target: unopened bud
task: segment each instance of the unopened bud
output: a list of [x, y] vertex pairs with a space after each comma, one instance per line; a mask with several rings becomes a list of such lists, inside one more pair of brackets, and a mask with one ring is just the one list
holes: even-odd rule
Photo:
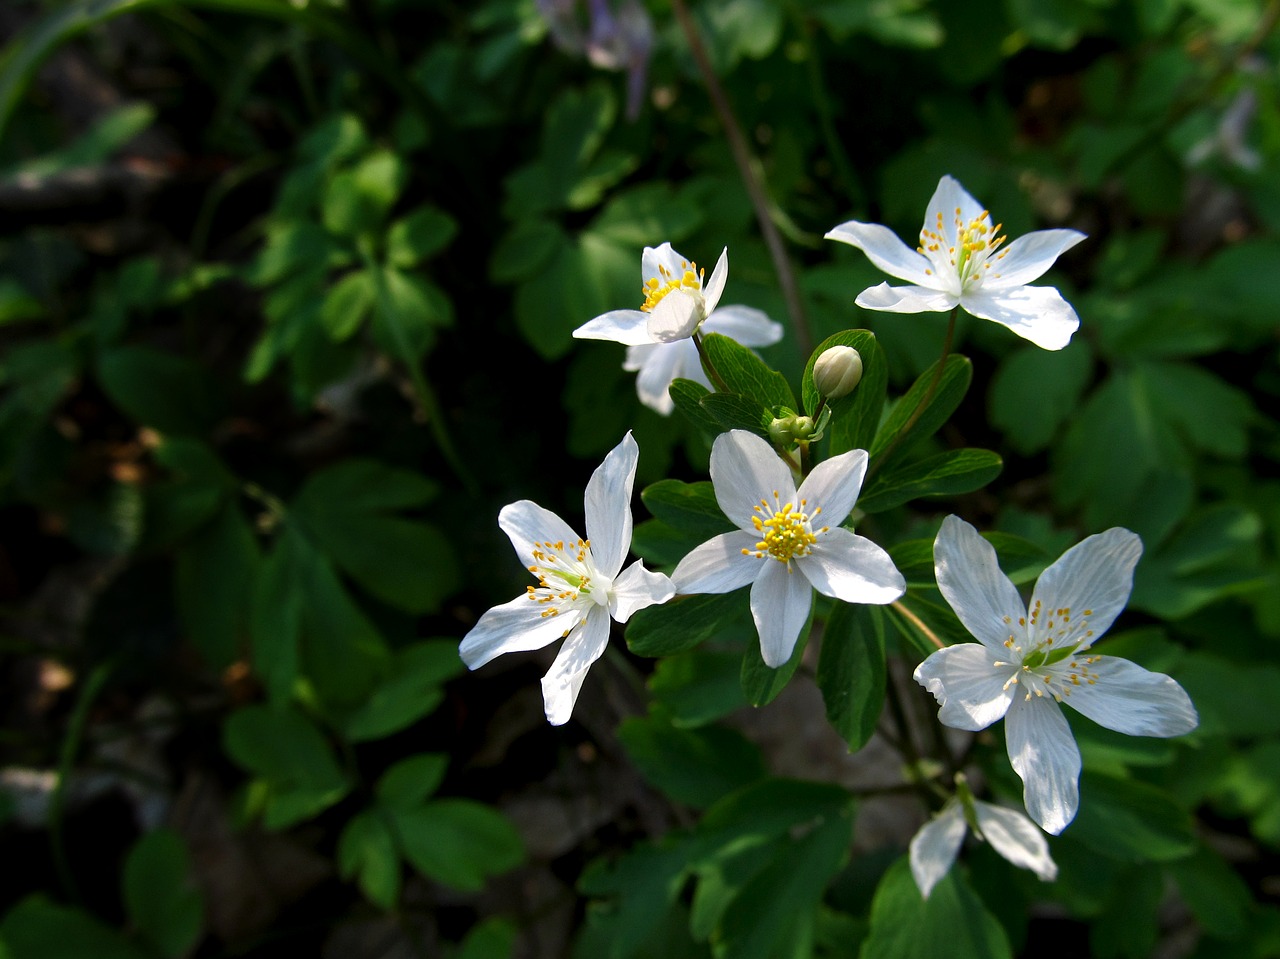
[[787, 411], [782, 415], [774, 418], [769, 427], [770, 437], [777, 446], [784, 447], [790, 447], [796, 443], [813, 439], [816, 430], [814, 422], [809, 416], [797, 415]]
[[863, 366], [861, 357], [857, 350], [849, 346], [839, 345], [827, 349], [816, 359], [813, 370], [813, 381], [818, 393], [830, 401], [848, 395], [858, 384], [862, 376]]

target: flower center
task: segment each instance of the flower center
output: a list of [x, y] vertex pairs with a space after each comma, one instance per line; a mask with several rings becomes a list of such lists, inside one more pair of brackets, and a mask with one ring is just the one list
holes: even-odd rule
[[[962, 288], [979, 283], [995, 263], [1006, 255], [1006, 250], [997, 251], [1007, 238], [999, 234], [1003, 224], [991, 225], [989, 211], [985, 210], [965, 224], [962, 219], [961, 210], [958, 206], [955, 210], [956, 245], [951, 246], [945, 236], [942, 212], [938, 213], [932, 230], [927, 226], [921, 230], [917, 251], [930, 259], [937, 268], [944, 269], [948, 266], [958, 275]], [[999, 277], [1000, 273], [992, 273], [992, 277]]]
[[[1011, 662], [996, 661], [992, 664], [997, 668], [1016, 666], [1017, 670], [1006, 681], [1005, 688], [1021, 682], [1027, 697], [1049, 695], [1059, 702], [1069, 697], [1073, 688], [1082, 684], [1094, 685], [1101, 676], [1090, 668], [1100, 657], [1080, 655], [1093, 643], [1094, 630], [1087, 627], [1094, 610], [1086, 609], [1076, 617], [1069, 606], [1046, 610], [1038, 599], [1028, 612], [1029, 619], [1019, 618], [1019, 625], [1025, 629], [1030, 648], [1023, 648], [1012, 633], [1004, 644], [1015, 657]], [[1005, 617], [1005, 625], [1012, 625], [1011, 617]]]
[[674, 290], [682, 290], [700, 296], [705, 270], [699, 271], [695, 263], [681, 260], [682, 275], [677, 278], [664, 266], [659, 263], [658, 268], [660, 276], [647, 279], [642, 286], [644, 301], [640, 309], [645, 312], [651, 312], [664, 297]]
[[743, 549], [741, 553], [761, 558], [768, 556], [787, 564], [794, 558], [808, 555], [819, 533], [825, 532], [830, 528], [825, 526], [814, 532], [811, 522], [821, 511], [821, 507], [816, 507], [811, 514], [806, 512], [807, 500], [801, 500], [799, 509], [789, 502], [781, 505], [778, 491], [773, 491], [774, 505], [763, 499], [754, 508], [756, 514], [752, 518], [753, 526], [762, 537], [753, 550]]
[[526, 568], [538, 578], [539, 586], [527, 586], [527, 595], [530, 600], [544, 607], [539, 614], [545, 618], [559, 615], [568, 609], [590, 603], [607, 604], [611, 583], [596, 570], [591, 556], [589, 540], [579, 539], [573, 542], [557, 541], [535, 542], [532, 554], [535, 563]]

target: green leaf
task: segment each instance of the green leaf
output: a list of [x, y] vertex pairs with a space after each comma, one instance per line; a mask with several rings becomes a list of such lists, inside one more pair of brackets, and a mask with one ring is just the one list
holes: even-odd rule
[[1132, 605], [1169, 619], [1181, 618], [1225, 596], [1244, 591], [1259, 583], [1259, 573], [1251, 557], [1252, 549], [1262, 532], [1262, 523], [1255, 513], [1236, 503], [1223, 503], [1201, 510], [1184, 523], [1175, 536], [1145, 558], [1136, 571]]
[[407, 811], [419, 805], [439, 788], [448, 767], [449, 757], [443, 754], [424, 753], [409, 757], [394, 764], [380, 778], [376, 787], [376, 793], [380, 802], [390, 808]]
[[664, 479], [648, 486], [641, 492], [641, 498], [645, 505], [655, 517], [693, 536], [705, 539], [734, 529], [733, 524], [725, 517], [716, 500], [712, 483], [708, 481], [688, 483], [672, 479]]
[[626, 719], [618, 730], [618, 735], [629, 757], [649, 783], [674, 800], [699, 809], [708, 807], [730, 792], [764, 777], [766, 772], [759, 750], [739, 733], [722, 727], [708, 726], [693, 730], [674, 728], [665, 717], [652, 715]]
[[694, 650], [685, 653], [664, 657], [658, 662], [649, 682], [649, 687], [656, 703], [672, 717], [673, 724], [679, 727], [699, 726], [719, 718], [745, 705], [739, 676], [741, 656], [733, 651]]
[[1082, 775], [1080, 787], [1081, 799], [1080, 808], [1072, 827], [1072, 836], [1098, 852], [1114, 859], [1129, 862], [1171, 861], [1187, 856], [1195, 847], [1195, 831], [1192, 817], [1166, 793], [1145, 783], [1087, 772]]
[[905, 464], [891, 471], [884, 471], [874, 476], [866, 492], [858, 498], [857, 507], [866, 513], [879, 512], [923, 496], [945, 496], [962, 494], [982, 488], [997, 476], [1003, 468], [1003, 459], [992, 451], [971, 448], [949, 451]]
[[174, 959], [187, 953], [194, 946], [202, 931], [204, 907], [202, 894], [191, 879], [189, 857], [183, 840], [171, 829], [161, 828], [143, 836], [130, 851], [123, 868], [123, 897], [132, 925], [163, 955]]
[[751, 398], [740, 394], [730, 393], [710, 393], [699, 400], [701, 406], [717, 424], [715, 432], [719, 433], [735, 429], [746, 430], [768, 440], [768, 425], [772, 420], [770, 413], [762, 406]]
[[948, 959], [1012, 959], [1012, 952], [1003, 927], [971, 889], [956, 865], [933, 889], [928, 899], [921, 899], [905, 856], [892, 865], [881, 880], [871, 905], [870, 930], [859, 955], [863, 959], [934, 959], [944, 956]]
[[232, 713], [223, 728], [223, 746], [233, 760], [268, 785], [269, 795], [264, 821], [266, 829], [279, 829], [313, 816], [342, 799], [350, 789], [350, 784], [335, 760], [330, 746], [318, 729], [295, 709], [256, 705]]
[[814, 612], [811, 593], [811, 603], [809, 615], [797, 638], [793, 651], [788, 661], [775, 669], [765, 664], [762, 657], [758, 636], [754, 636], [748, 641], [742, 662], [741, 679], [744, 695], [753, 706], [762, 706], [773, 700], [785, 687], [800, 664], [812, 627]]
[[[589, 921], [607, 910], [603, 954], [612, 959], [626, 959], [638, 955], [654, 955], [645, 951], [647, 944], [660, 939], [664, 923], [680, 907], [676, 901], [689, 870], [690, 841], [684, 838], [674, 841], [669, 834], [662, 846], [640, 845], [630, 850], [614, 861], [599, 859], [592, 863], [579, 880], [579, 891], [586, 895], [611, 898], [602, 909], [588, 912]], [[658, 953], [653, 959], [665, 958], [664, 953]]]
[[517, 326], [528, 343], [545, 359], [555, 359], [567, 353], [574, 346], [573, 331], [592, 318], [619, 307], [639, 306], [640, 298], [636, 281], [637, 265], [634, 251], [587, 231], [560, 246], [549, 260], [516, 288], [514, 306]]
[[419, 506], [434, 494], [434, 484], [416, 475], [373, 460], [345, 460], [311, 476], [292, 504], [292, 514], [327, 554], [342, 569], [376, 597], [410, 613], [434, 612], [459, 583], [459, 569], [448, 559], [452, 552], [442, 532], [427, 523], [391, 515], [395, 510]]
[[435, 207], [425, 206], [394, 222], [388, 230], [386, 242], [388, 264], [403, 269], [409, 269], [447, 247], [456, 235], [458, 228], [457, 220]]
[[338, 254], [341, 248], [338, 242], [316, 223], [308, 220], [270, 223], [266, 230], [264, 246], [248, 272], [247, 280], [257, 285], [265, 286], [293, 279], [301, 273], [319, 277]]
[[355, 334], [368, 317], [376, 301], [377, 287], [375, 278], [366, 270], [359, 270], [346, 274], [326, 291], [320, 311], [320, 318], [333, 341], [342, 342]]
[[396, 651], [393, 655], [389, 672], [368, 698], [349, 715], [343, 725], [346, 737], [351, 743], [379, 739], [400, 731], [434, 710], [443, 699], [441, 683], [464, 670], [453, 640], [439, 640], [414, 644]]
[[456, 959], [510, 959], [514, 948], [518, 930], [510, 920], [503, 917], [491, 917], [472, 928], [462, 943]]
[[884, 625], [879, 610], [874, 607], [837, 602], [823, 630], [817, 677], [817, 683], [823, 695], [828, 721], [849, 744], [850, 751], [857, 751], [866, 743], [874, 732], [884, 705], [886, 673]]
[[743, 597], [736, 591], [728, 594], [700, 594], [681, 597], [660, 605], [651, 606], [636, 612], [627, 623], [626, 642], [631, 652], [637, 655], [651, 657], [667, 656], [689, 650], [707, 640], [739, 619], [744, 611]]
[[214, 391], [202, 368], [186, 359], [143, 346], [123, 346], [100, 355], [97, 366], [97, 376], [102, 388], [119, 408], [139, 422], [163, 433], [186, 434], [207, 432], [215, 417], [215, 407], [211, 400]]
[[264, 681], [269, 701], [282, 705], [291, 699], [298, 674], [301, 652], [307, 544], [291, 530], [287, 529], [261, 564], [251, 601], [250, 614], [251, 658], [255, 673]]
[[225, 501], [214, 518], [183, 543], [175, 556], [174, 579], [176, 605], [192, 640], [209, 665], [218, 670], [229, 666], [240, 653], [249, 634], [255, 583], [259, 578], [262, 561], [252, 530], [237, 506]]
[[495, 246], [489, 259], [489, 276], [493, 282], [502, 284], [511, 283], [532, 278], [555, 257], [560, 249], [571, 243], [560, 226], [542, 219], [532, 219], [519, 221]]
[[936, 362], [919, 377], [905, 395], [897, 401], [877, 433], [870, 451], [872, 461], [877, 462], [897, 436], [903, 435], [904, 439], [894, 447], [894, 453], [899, 457], [915, 443], [931, 435], [941, 427], [956, 409], [967, 391], [972, 378], [972, 364], [966, 357], [952, 353], [947, 358], [941, 374], [929, 400], [910, 429], [904, 432], [904, 428], [913, 417], [930, 391], [938, 365]]
[[336, 857], [339, 873], [344, 879], [356, 878], [361, 890], [371, 901], [385, 910], [393, 910], [399, 898], [401, 886], [400, 856], [388, 824], [374, 811], [364, 811], [351, 818], [346, 825], [339, 840]]
[[1012, 354], [1003, 361], [992, 380], [988, 405], [990, 421], [1005, 433], [1007, 440], [1016, 451], [1025, 454], [1037, 453], [1048, 446], [1060, 428], [1078, 408], [1092, 374], [1093, 360], [1086, 341], [1079, 338], [1062, 350], [1051, 352], [1035, 347], [1027, 347]]
[[679, 193], [666, 181], [638, 185], [615, 193], [598, 216], [591, 223], [592, 232], [620, 246], [641, 247], [654, 244], [657, 238], [670, 242], [676, 242], [688, 235], [703, 222], [705, 215], [699, 207], [683, 200]]
[[1166, 868], [1178, 886], [1182, 898], [1202, 927], [1211, 935], [1227, 939], [1234, 939], [1240, 936], [1246, 928], [1249, 914], [1253, 906], [1253, 898], [1248, 886], [1232, 866], [1206, 845], [1202, 844], [1192, 856], [1168, 864]]
[[881, 412], [886, 394], [888, 370], [883, 351], [872, 332], [864, 330], [846, 330], [827, 337], [811, 354], [804, 371], [801, 392], [805, 411], [812, 416], [820, 397], [813, 383], [813, 369], [817, 360], [826, 350], [836, 346], [849, 346], [859, 351], [863, 364], [862, 377], [852, 393], [831, 402], [832, 417], [828, 430], [831, 440], [830, 454], [835, 455], [853, 449], [868, 449], [879, 426]]
[[670, 384], [669, 393], [677, 410], [695, 427], [712, 437], [723, 431], [720, 420], [702, 405], [702, 400], [712, 394], [707, 388], [692, 380], [677, 378]]
[[496, 811], [468, 800], [441, 800], [411, 811], [395, 810], [392, 814], [405, 858], [424, 876], [464, 891], [477, 891], [483, 887], [486, 876], [511, 869], [523, 861], [524, 853], [520, 838], [510, 823]]
[[42, 317], [46, 311], [44, 305], [36, 298], [30, 294], [24, 286], [12, 277], [0, 277], [0, 326], [12, 323], [17, 323]]
[[128, 942], [115, 930], [108, 927], [81, 910], [52, 903], [40, 893], [26, 897], [9, 910], [0, 926], [0, 948], [5, 948], [12, 959], [141, 959], [149, 959], [148, 955]]
[[327, 231], [342, 236], [354, 236], [378, 228], [397, 200], [408, 177], [408, 170], [403, 160], [390, 150], [380, 150], [370, 154], [350, 168], [334, 174], [325, 189], [322, 204], [322, 218]]
[[116, 107], [95, 120], [87, 131], [65, 146], [19, 166], [16, 172], [18, 176], [41, 178], [80, 167], [96, 166], [106, 162], [132, 139], [151, 125], [157, 111], [149, 103], [127, 103]]
[[1226, 383], [1210, 372], [1189, 364], [1166, 362], [1144, 362], [1138, 368], [1138, 373], [1152, 400], [1153, 405], [1192, 448], [1227, 458], [1242, 458], [1248, 450], [1248, 431], [1257, 415], [1248, 394]]
[[801, 838], [784, 844], [781, 853], [765, 868], [753, 876], [729, 906], [721, 923], [723, 948], [735, 959], [764, 959], [787, 954], [788, 945], [794, 942], [797, 922], [811, 922], [821, 905], [826, 886], [848, 855], [851, 839], [851, 822], [848, 816], [837, 815], [830, 818]]
[[723, 380], [730, 393], [740, 394], [768, 410], [778, 407], [795, 408], [797, 404], [785, 377], [775, 371], [750, 349], [721, 334], [709, 333], [702, 338], [703, 349], [711, 365]]
[[843, 787], [825, 783], [770, 778], [745, 787], [722, 799], [706, 811], [697, 828], [698, 844], [702, 854], [689, 857], [695, 862], [713, 861], [741, 843], [760, 842], [790, 834], [796, 827], [844, 814], [852, 808], [853, 798]]

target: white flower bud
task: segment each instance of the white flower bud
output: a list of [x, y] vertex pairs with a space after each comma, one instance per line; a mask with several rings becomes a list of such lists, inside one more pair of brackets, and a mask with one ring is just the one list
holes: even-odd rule
[[861, 357], [857, 350], [849, 346], [839, 345], [827, 349], [815, 361], [813, 372], [814, 386], [822, 396], [829, 400], [837, 399], [848, 395], [858, 384], [862, 376], [863, 366]]

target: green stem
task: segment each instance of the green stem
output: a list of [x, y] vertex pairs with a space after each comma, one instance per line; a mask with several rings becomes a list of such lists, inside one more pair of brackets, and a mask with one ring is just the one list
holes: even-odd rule
[[958, 308], [958, 304], [950, 312], [941, 355], [937, 363], [934, 374], [924, 395], [902, 428], [869, 466], [864, 479], [864, 486], [871, 478], [888, 460], [890, 456], [905, 439], [933, 400], [942, 377], [952, 344]]
[[672, 7], [690, 46], [690, 51], [727, 138], [732, 156], [753, 207], [764, 240], [770, 254], [801, 355], [808, 355], [812, 350], [812, 339], [796, 279], [777, 227], [770, 213], [770, 204], [740, 125], [724, 90], [715, 74], [700, 35], [684, 0], [672, 0]]
[[415, 359], [407, 336], [386, 291], [383, 270], [362, 243], [360, 252], [367, 270], [374, 279], [378, 306], [394, 339], [432, 433], [447, 463], [468, 492], [475, 493], [479, 487], [460, 457], [446, 428], [438, 400], [423, 374], [419, 362]]
[[716, 387], [716, 391], [726, 393], [732, 392], [718, 372], [704, 349], [702, 338], [696, 330], [691, 337], [700, 358], [703, 369]]
[[50, 798], [49, 809], [49, 839], [55, 868], [65, 892], [73, 903], [80, 904], [81, 896], [67, 857], [63, 827], [63, 816], [68, 782], [85, 733], [90, 709], [105, 683], [111, 671], [111, 664], [103, 663], [95, 667], [82, 688], [69, 722], [67, 732], [60, 750], [57, 778]]

